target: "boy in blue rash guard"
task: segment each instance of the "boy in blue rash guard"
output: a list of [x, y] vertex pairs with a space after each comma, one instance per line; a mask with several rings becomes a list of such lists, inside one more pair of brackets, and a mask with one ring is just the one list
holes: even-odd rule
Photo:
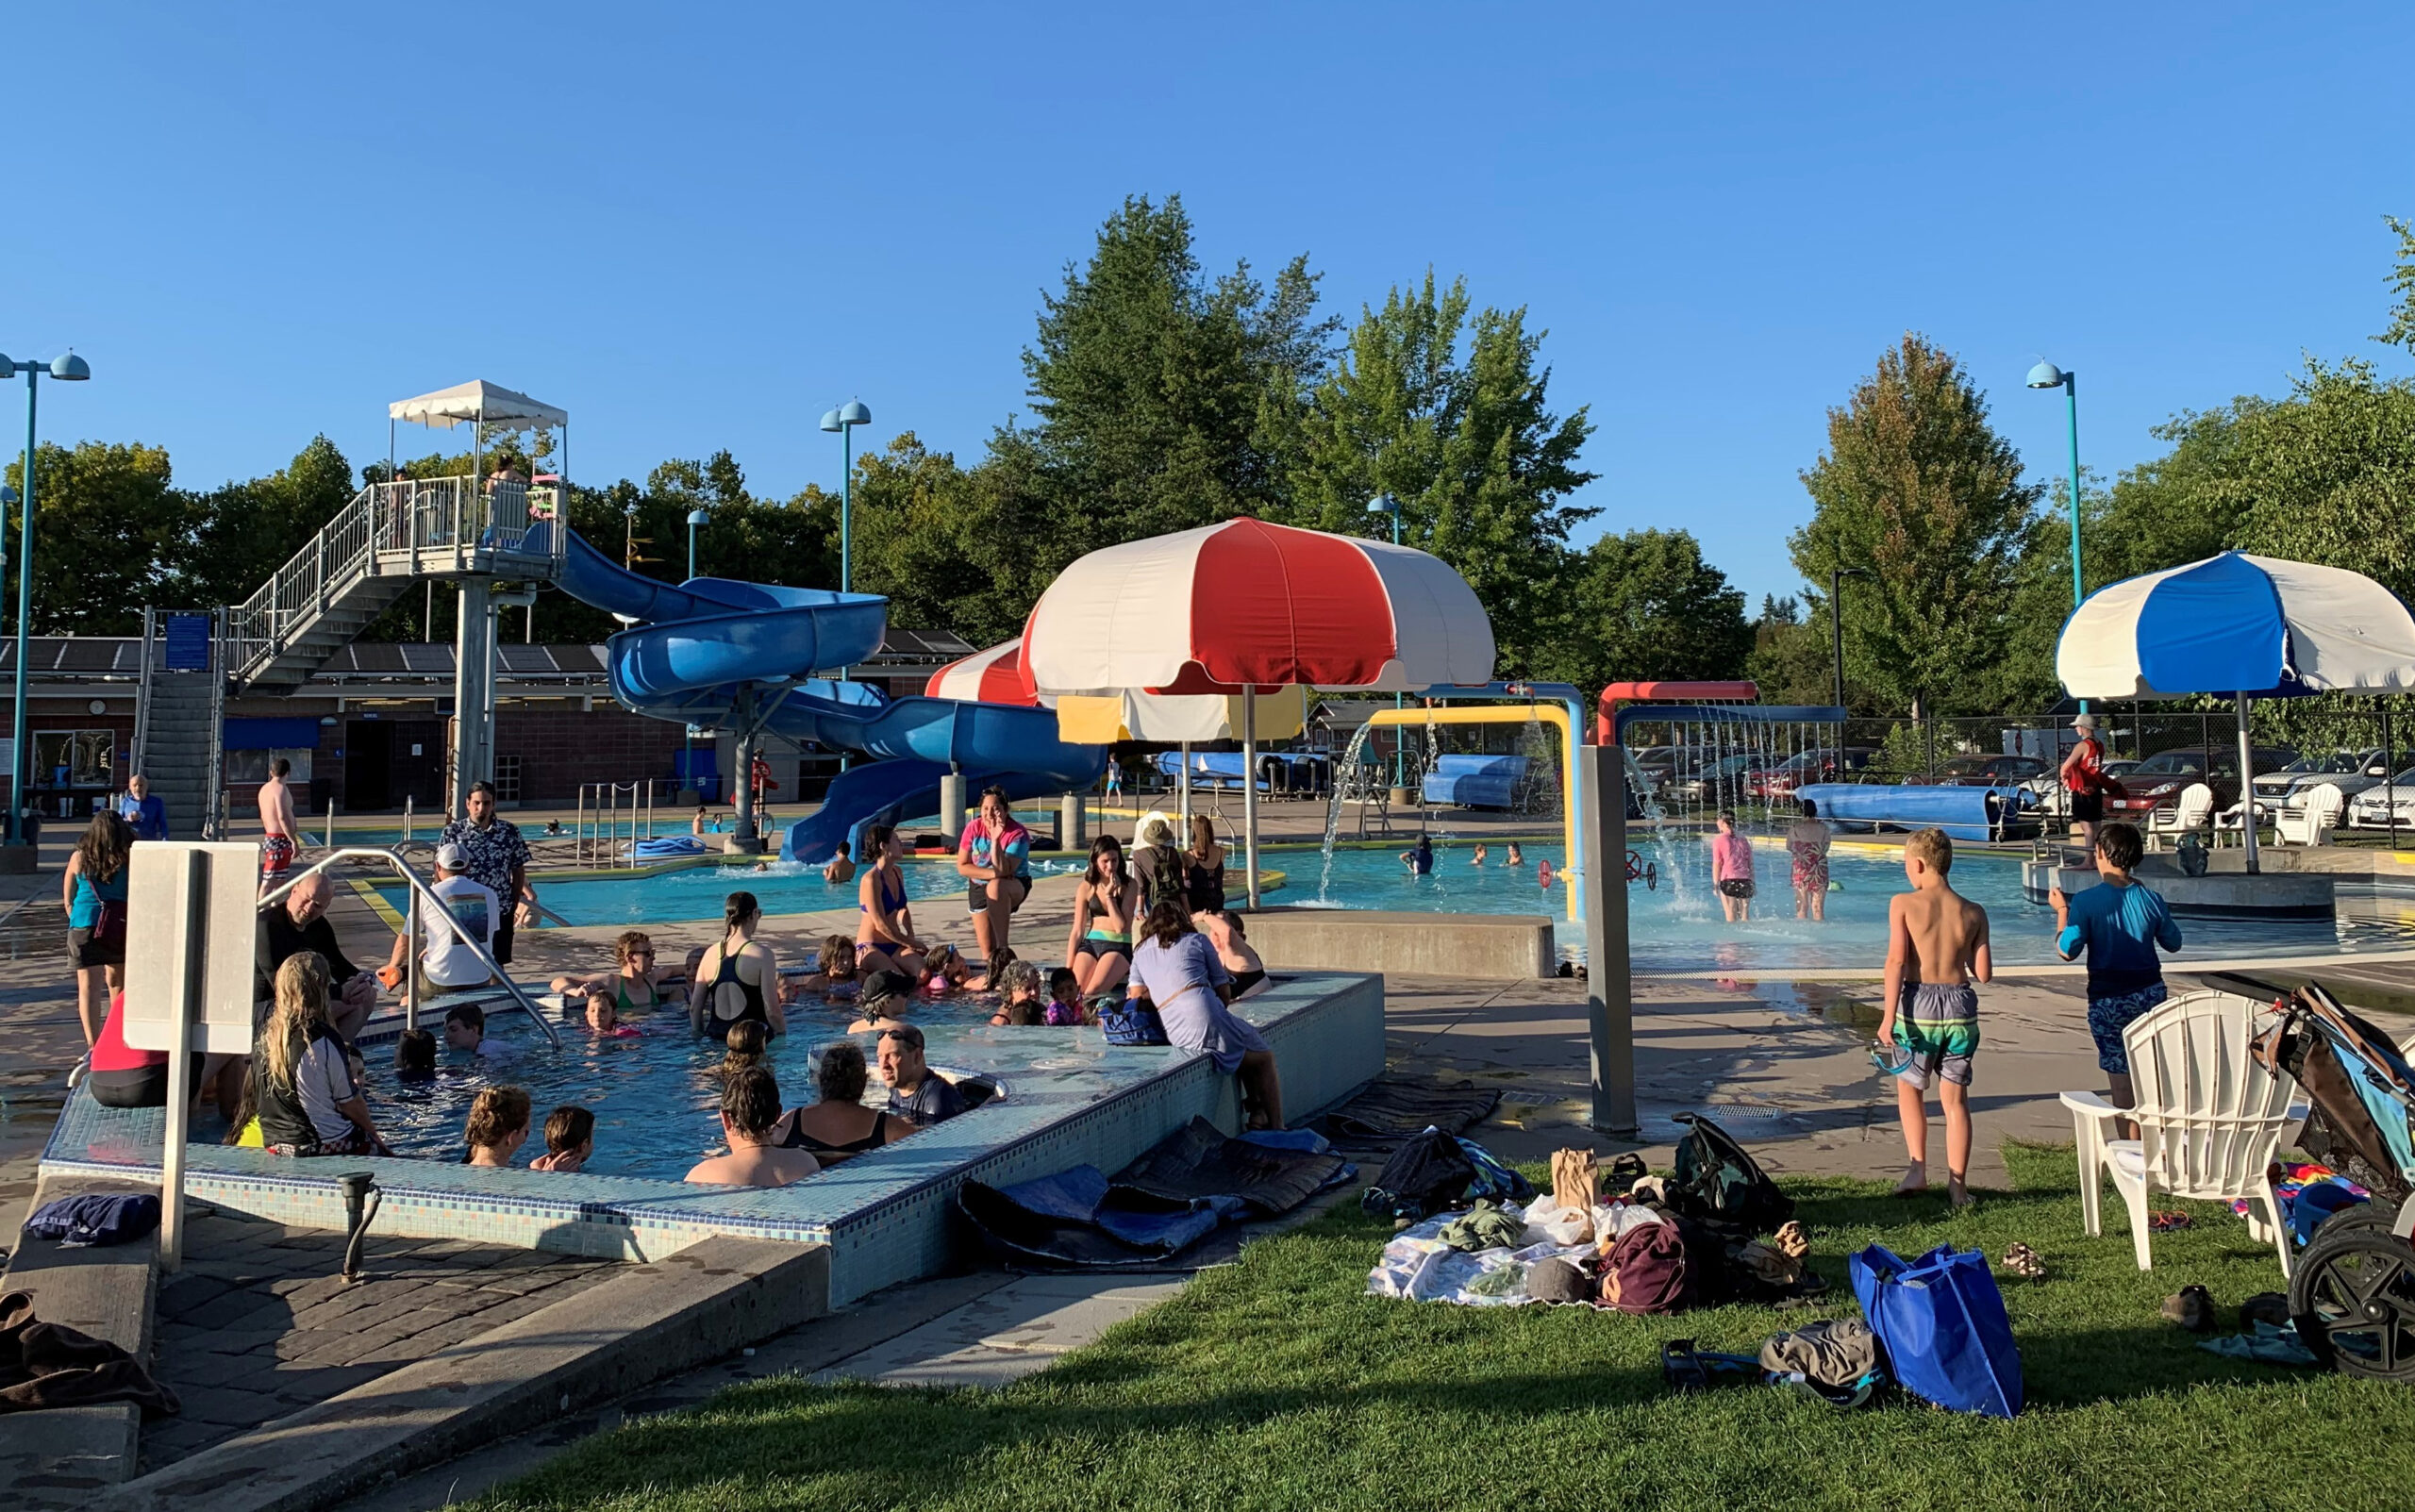
[[[2160, 895], [2134, 880], [2130, 872], [2144, 852], [2140, 835], [2133, 825], [2113, 822], [2101, 828], [2094, 857], [2101, 883], [2071, 899], [2057, 888], [2048, 898], [2057, 915], [2058, 954], [2067, 961], [2088, 953], [2089, 1028], [2098, 1049], [2100, 1067], [2108, 1073], [2112, 1103], [2126, 1109], [2134, 1099], [2124, 1034], [2131, 1023], [2167, 999], [2157, 949], [2176, 953], [2183, 945], [2182, 934]], [[2125, 1120], [2125, 1137], [2136, 1137]]]

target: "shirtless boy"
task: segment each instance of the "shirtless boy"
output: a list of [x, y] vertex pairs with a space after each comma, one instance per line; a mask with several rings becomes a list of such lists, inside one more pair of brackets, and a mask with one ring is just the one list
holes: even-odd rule
[[1966, 1182], [1973, 1135], [1968, 1101], [1973, 1055], [1979, 1041], [1976, 994], [1971, 984], [1990, 982], [1992, 972], [1988, 917], [1982, 908], [1951, 889], [1952, 843], [1942, 830], [1929, 827], [1911, 836], [1904, 848], [1904, 866], [1913, 890], [1891, 898], [1890, 907], [1890, 943], [1878, 1040], [1908, 1051], [1910, 1059], [1897, 1073], [1897, 1096], [1910, 1166], [1897, 1192], [1915, 1193], [1927, 1186], [1925, 1090], [1935, 1084], [1945, 1117], [1949, 1196], [1957, 1207], [1971, 1203]]
[[291, 787], [288, 779], [291, 765], [287, 758], [275, 758], [269, 777], [258, 791], [258, 804], [264, 833], [261, 860], [261, 890], [282, 883], [295, 857], [298, 840], [298, 822]]

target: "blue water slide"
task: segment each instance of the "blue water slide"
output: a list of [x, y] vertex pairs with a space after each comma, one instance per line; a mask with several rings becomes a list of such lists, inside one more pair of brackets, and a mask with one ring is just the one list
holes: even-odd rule
[[882, 759], [836, 778], [820, 812], [793, 825], [781, 847], [784, 859], [827, 859], [842, 835], [858, 848], [868, 826], [937, 811], [941, 776], [961, 773], [969, 792], [996, 785], [1017, 799], [1088, 788], [1104, 769], [1105, 748], [1063, 742], [1052, 710], [917, 697], [891, 700], [866, 685], [813, 675], [870, 658], [885, 635], [885, 598], [701, 577], [675, 587], [626, 571], [571, 533], [557, 583], [575, 598], [642, 623], [609, 638], [607, 666], [615, 698], [642, 714], [702, 725], [751, 720], [783, 736]]

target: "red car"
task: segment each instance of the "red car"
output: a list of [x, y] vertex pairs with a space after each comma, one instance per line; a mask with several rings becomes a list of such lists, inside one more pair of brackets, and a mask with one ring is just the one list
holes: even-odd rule
[[[2240, 788], [2236, 747], [2216, 747], [2209, 752], [2200, 747], [2176, 748], [2150, 756], [2120, 779], [2125, 791], [2108, 800], [2106, 817], [2142, 821], [2155, 810], [2175, 806], [2180, 795], [2189, 786], [2203, 781], [2212, 789], [2216, 813], [2239, 804]], [[2256, 773], [2277, 771], [2295, 758], [2295, 753], [2286, 748], [2253, 748], [2250, 757]], [[2211, 759], [2211, 775], [2207, 773], [2208, 756]]]
[[1843, 750], [1818, 750], [1802, 752], [1770, 767], [1750, 773], [1746, 785], [1747, 796], [1765, 801], [1790, 798], [1798, 787], [1837, 781], [1867, 768], [1875, 753], [1874, 748], [1847, 748]]

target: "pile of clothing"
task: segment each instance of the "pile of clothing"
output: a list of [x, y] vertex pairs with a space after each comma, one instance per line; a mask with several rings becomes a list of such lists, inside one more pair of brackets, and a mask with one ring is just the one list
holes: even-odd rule
[[1734, 1138], [1712, 1121], [1690, 1115], [1673, 1177], [1650, 1178], [1639, 1157], [1623, 1155], [1605, 1171], [1590, 1150], [1561, 1150], [1553, 1159], [1553, 1190], [1540, 1195], [1476, 1145], [1429, 1130], [1398, 1152], [1362, 1201], [1365, 1207], [1403, 1224], [1368, 1278], [1373, 1295], [1470, 1305], [1578, 1304], [1636, 1314], [1665, 1313], [1742, 1300], [1783, 1305], [1824, 1295], [1827, 1285], [1804, 1266], [1809, 1243], [1787, 1199]]
[[[2273, 1185], [2279, 1221], [2301, 1248], [2309, 1242], [2315, 1230], [2328, 1218], [2341, 1209], [2370, 1201], [2372, 1192], [2325, 1165], [2310, 1162], [2274, 1162], [2267, 1174]], [[2241, 1198], [2231, 1203], [2235, 1212], [2243, 1218], [2250, 1216], [2250, 1202]]]

